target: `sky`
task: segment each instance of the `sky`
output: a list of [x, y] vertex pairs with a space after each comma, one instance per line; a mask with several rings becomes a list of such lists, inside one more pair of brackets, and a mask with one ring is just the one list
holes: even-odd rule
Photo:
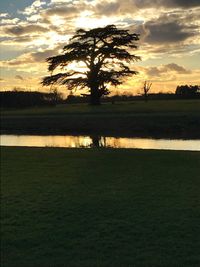
[[[103, 27], [109, 24], [115, 24], [117, 27], [127, 29], [131, 32], [140, 34], [140, 39], [138, 43], [138, 49], [134, 51], [134, 55], [141, 56], [142, 61], [131, 64], [132, 69], [137, 70], [139, 74], [133, 76], [126, 80], [123, 84], [116, 88], [110, 88], [113, 93], [122, 93], [139, 94], [145, 81], [152, 82], [152, 92], [174, 92], [177, 85], [188, 84], [200, 84], [200, 0], [109, 0], [38, 0], [34, 1], [30, 0], [12, 0], [8, 1], [1, 1], [0, 6], [0, 22], [1, 26], [0, 31], [0, 90], [12, 90], [15, 88], [21, 88], [31, 91], [49, 91], [50, 87], [41, 87], [41, 78], [48, 75], [46, 58], [61, 53], [62, 49], [78, 28], [90, 29], [97, 27]], [[63, 92], [67, 92], [67, 88], [59, 88]]]

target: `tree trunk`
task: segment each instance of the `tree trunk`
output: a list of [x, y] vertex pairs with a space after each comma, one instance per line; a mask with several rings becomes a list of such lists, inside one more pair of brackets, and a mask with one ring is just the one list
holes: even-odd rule
[[101, 104], [100, 99], [101, 95], [99, 94], [98, 89], [94, 88], [96, 89], [91, 90], [90, 101], [90, 105], [100, 105]]
[[144, 98], [145, 102], [148, 102], [148, 96], [146, 92], [144, 95]]

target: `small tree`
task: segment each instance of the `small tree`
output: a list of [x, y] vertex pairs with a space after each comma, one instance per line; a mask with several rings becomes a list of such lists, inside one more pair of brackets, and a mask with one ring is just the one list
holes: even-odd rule
[[153, 83], [150, 83], [146, 81], [145, 80], [143, 87], [143, 92], [144, 98], [147, 103], [148, 99], [148, 92], [150, 91], [152, 84]]
[[[69, 42], [63, 49], [63, 54], [47, 58], [47, 62], [49, 63], [49, 71], [53, 72], [57, 67], [61, 67], [62, 72], [52, 75], [43, 78], [42, 85], [50, 85], [56, 83], [66, 85], [70, 91], [73, 88], [81, 89], [88, 88], [90, 97], [90, 104], [95, 105], [100, 104], [100, 98], [104, 95], [109, 94], [108, 86], [110, 85], [117, 86], [123, 82], [123, 78], [132, 75], [137, 74], [137, 71], [131, 70], [127, 64], [128, 63], [139, 60], [139, 57], [130, 53], [130, 49], [136, 49], [137, 47], [135, 43], [139, 40], [139, 35], [134, 33], [129, 33], [128, 30], [123, 30], [119, 29], [114, 25], [109, 25], [102, 28], [97, 28], [90, 30], [79, 29]], [[69, 64], [73, 62], [83, 62], [85, 67], [85, 71], [71, 70]]]

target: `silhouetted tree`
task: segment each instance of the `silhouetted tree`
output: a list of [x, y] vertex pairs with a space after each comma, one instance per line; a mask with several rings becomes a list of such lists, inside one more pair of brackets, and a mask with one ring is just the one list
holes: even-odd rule
[[146, 81], [145, 80], [143, 87], [143, 92], [144, 98], [147, 103], [148, 99], [148, 92], [149, 92], [152, 85], [152, 83], [150, 83]]
[[57, 88], [52, 88], [51, 91], [51, 98], [53, 99], [51, 99], [53, 103], [58, 104], [62, 101], [63, 97], [61, 93], [59, 92], [58, 92]]
[[186, 97], [190, 97], [194, 96], [199, 93], [200, 93], [200, 86], [196, 85], [192, 86], [193, 85], [180, 85], [182, 86], [177, 86], [175, 94], [176, 93], [178, 95], [180, 95]]
[[[54, 75], [51, 75], [43, 78], [42, 85], [50, 85], [56, 83], [66, 85], [68, 89], [77, 88], [79, 89], [88, 88], [90, 97], [90, 104], [95, 105], [100, 104], [100, 98], [104, 95], [109, 94], [108, 85], [112, 85], [116, 86], [122, 83], [122, 78], [138, 73], [135, 71], [130, 69], [127, 63], [139, 60], [139, 57], [130, 53], [130, 49], [136, 49], [137, 47], [135, 43], [139, 40], [139, 35], [134, 33], [129, 33], [128, 30], [123, 30], [119, 29], [114, 25], [109, 25], [102, 28], [97, 28], [89, 30], [79, 29], [69, 42], [63, 49], [63, 54], [47, 58], [47, 62], [49, 63], [49, 71], [53, 72], [57, 67], [61, 67], [63, 71]], [[85, 71], [73, 70], [71, 69], [69, 64], [73, 62], [83, 62], [85, 66]]]
[[13, 90], [15, 91], [4, 91], [0, 92], [0, 107], [5, 108], [23, 108], [35, 106], [40, 106], [55, 105], [63, 102], [63, 100], [59, 94], [55, 92], [53, 93], [32, 92], [22, 91], [17, 91]]
[[91, 145], [89, 146], [92, 147], [97, 148], [104, 147], [105, 145], [105, 138], [101, 137], [102, 136], [93, 135], [91, 136], [90, 137], [92, 141]]

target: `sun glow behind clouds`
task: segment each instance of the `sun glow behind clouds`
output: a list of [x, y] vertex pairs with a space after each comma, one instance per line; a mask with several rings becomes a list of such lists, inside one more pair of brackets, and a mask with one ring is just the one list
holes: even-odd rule
[[65, 24], [65, 20], [61, 17], [57, 15], [54, 15], [50, 17], [50, 22], [51, 20], [52, 25], [56, 26], [60, 26], [64, 24]]
[[88, 12], [83, 12], [79, 15], [81, 16], [77, 18], [75, 24], [76, 28], [84, 28], [86, 29], [91, 28], [102, 27], [113, 23], [113, 18], [111, 17], [102, 17], [98, 18], [93, 16], [93, 12], [86, 11]]
[[65, 42], [67, 43], [70, 37], [69, 35], [61, 35], [57, 33], [52, 31], [53, 32], [49, 32], [47, 35], [48, 39], [49, 39], [50, 43], [49, 47], [51, 47], [51, 43], [53, 47], [54, 46], [59, 43], [63, 43]]

